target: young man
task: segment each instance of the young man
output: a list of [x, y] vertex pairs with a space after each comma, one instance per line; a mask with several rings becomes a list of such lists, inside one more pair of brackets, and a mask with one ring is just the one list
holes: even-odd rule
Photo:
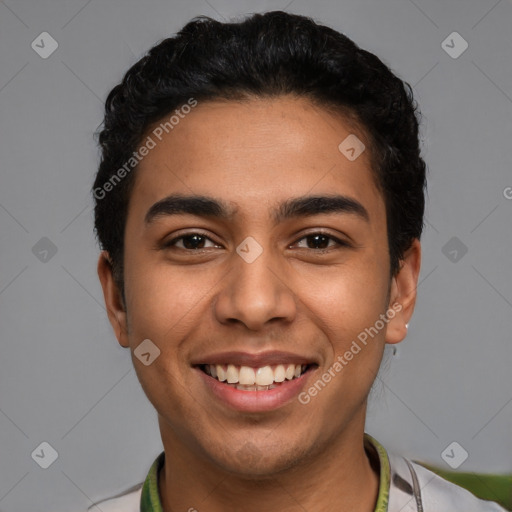
[[102, 512], [239, 511], [425, 511], [437, 512], [502, 510], [405, 459], [390, 454], [364, 430], [368, 394], [379, 368], [385, 344], [403, 341], [414, 308], [420, 264], [420, 237], [423, 225], [425, 168], [418, 145], [418, 123], [411, 90], [375, 56], [361, 49], [343, 35], [309, 19], [280, 12], [253, 15], [241, 23], [223, 24], [203, 17], [188, 23], [176, 37], [164, 40], [134, 65], [108, 96], [101, 140], [102, 160], [94, 186], [96, 230], [102, 250], [97, 267], [110, 320], [119, 343], [130, 350], [139, 381], [157, 411], [164, 450], [151, 467], [144, 484], [100, 505]]

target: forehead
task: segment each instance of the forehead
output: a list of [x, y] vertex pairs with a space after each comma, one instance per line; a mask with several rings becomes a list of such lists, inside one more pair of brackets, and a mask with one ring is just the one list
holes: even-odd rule
[[138, 165], [129, 210], [148, 208], [154, 203], [172, 193], [221, 197], [229, 201], [233, 209], [242, 216], [267, 208], [273, 211], [279, 202], [293, 196], [322, 195], [338, 193], [355, 198], [364, 204], [372, 216], [382, 213], [383, 199], [376, 187], [368, 148], [357, 156], [363, 145], [368, 146], [365, 133], [340, 115], [333, 114], [303, 98], [281, 97], [268, 99], [253, 99], [245, 101], [216, 101], [200, 102], [189, 113], [174, 117], [171, 125], [168, 116], [151, 126], [145, 136], [152, 139], [154, 146]]

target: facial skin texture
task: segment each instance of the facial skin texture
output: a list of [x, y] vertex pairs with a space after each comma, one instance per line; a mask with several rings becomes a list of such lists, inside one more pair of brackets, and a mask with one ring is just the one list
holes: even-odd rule
[[[131, 356], [142, 387], [156, 409], [166, 457], [159, 484], [165, 510], [256, 511], [266, 510], [323, 512], [340, 510], [373, 511], [378, 491], [378, 472], [371, 465], [362, 445], [367, 397], [378, 370], [385, 344], [403, 340], [414, 306], [420, 263], [420, 245], [417, 240], [405, 255], [401, 271], [390, 280], [385, 207], [370, 167], [367, 137], [343, 119], [299, 97], [199, 103], [140, 163], [130, 201], [125, 236], [125, 269], [126, 311], [115, 287], [105, 251], [100, 256], [98, 269], [110, 320], [120, 344], [133, 350], [145, 339], [150, 339], [162, 353], [149, 367]], [[305, 406], [295, 399], [269, 412], [239, 412], [216, 398], [190, 364], [204, 356], [231, 350], [254, 353], [277, 349], [307, 357], [318, 364], [302, 389], [306, 390], [348, 350], [353, 340], [397, 302], [403, 309]], [[368, 212], [368, 220], [347, 211], [289, 218], [276, 223], [271, 214], [280, 203], [291, 198], [342, 195], [360, 202]], [[188, 215], [158, 215], [147, 225], [144, 217], [153, 204], [171, 194], [208, 196], [227, 203], [234, 210], [231, 219]], [[368, 149], [351, 162], [338, 149], [338, 145], [351, 133], [356, 133]], [[250, 235], [264, 250], [254, 262], [248, 264], [235, 250]], [[190, 239], [177, 241], [178, 245], [162, 248], [163, 243], [195, 231], [207, 237], [198, 241], [202, 251], [194, 250]], [[335, 240], [310, 238], [319, 231], [350, 245], [338, 245]]]

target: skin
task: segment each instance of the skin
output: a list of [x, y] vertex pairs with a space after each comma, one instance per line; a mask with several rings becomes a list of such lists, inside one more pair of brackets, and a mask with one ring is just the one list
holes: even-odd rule
[[[166, 457], [159, 484], [164, 510], [255, 511], [268, 510], [321, 512], [344, 510], [373, 512], [378, 492], [379, 468], [372, 465], [363, 445], [367, 398], [381, 361], [385, 344], [403, 341], [415, 302], [421, 251], [417, 239], [405, 254], [399, 273], [390, 279], [385, 205], [371, 172], [368, 149], [351, 162], [337, 149], [340, 142], [353, 132], [370, 148], [365, 133], [343, 119], [301, 98], [289, 97], [199, 103], [139, 164], [130, 201], [125, 234], [125, 308], [114, 282], [106, 251], [101, 253], [97, 267], [111, 324], [120, 345], [131, 349], [133, 362], [142, 388], [156, 409]], [[234, 350], [257, 353], [269, 350], [282, 350], [313, 357], [319, 365], [307, 380], [310, 386], [346, 352], [359, 333], [374, 324], [393, 304], [401, 304], [401, 311], [305, 406], [295, 399], [273, 411], [254, 413], [234, 411], [214, 398], [190, 363], [205, 354]], [[325, 213], [275, 222], [270, 214], [279, 203], [296, 196], [336, 194], [348, 196], [361, 203], [368, 212], [368, 221], [350, 212]], [[187, 214], [158, 216], [148, 226], [143, 219], [152, 205], [166, 196], [176, 194], [209, 196], [226, 202], [235, 210], [229, 220]], [[162, 352], [150, 366], [144, 366], [132, 353], [148, 337]], [[254, 238], [264, 251], [253, 263], [246, 263], [235, 250], [248, 235]], [[198, 230], [204, 236], [199, 251], [182, 239], [164, 249], [162, 243]], [[312, 235], [321, 231], [350, 245], [340, 245], [329, 237], [316, 244]]]

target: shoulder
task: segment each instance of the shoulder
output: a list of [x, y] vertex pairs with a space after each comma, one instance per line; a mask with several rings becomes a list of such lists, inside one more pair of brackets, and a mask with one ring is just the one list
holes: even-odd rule
[[465, 512], [469, 511], [476, 512], [506, 512], [504, 508], [496, 503], [479, 499], [467, 490], [441, 477], [417, 463], [394, 454], [389, 454], [390, 467], [391, 471], [390, 476], [389, 512], [399, 511], [404, 512], [414, 512], [418, 511], [429, 512], [449, 511], [454, 512]]
[[140, 483], [118, 495], [96, 503], [87, 509], [87, 512], [92, 512], [99, 509], [103, 512], [140, 512], [141, 495], [143, 483]]

